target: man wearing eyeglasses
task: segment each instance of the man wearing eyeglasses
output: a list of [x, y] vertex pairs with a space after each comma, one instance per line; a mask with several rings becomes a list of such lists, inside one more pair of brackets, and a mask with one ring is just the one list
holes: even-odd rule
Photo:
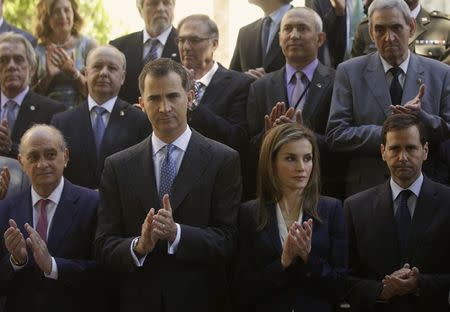
[[145, 64], [150, 61], [161, 57], [170, 58], [178, 62], [180, 61], [177, 46], [175, 40], [177, 36], [177, 31], [172, 25], [174, 14], [175, 0], [136, 0], [136, 5], [145, 23], [145, 27], [143, 31], [138, 31], [110, 41], [110, 44], [114, 46], [124, 53], [126, 58], [126, 68], [127, 68], [125, 80], [119, 94], [120, 98], [130, 103], [138, 103], [138, 99], [140, 95], [138, 87], [138, 78], [141, 71]]

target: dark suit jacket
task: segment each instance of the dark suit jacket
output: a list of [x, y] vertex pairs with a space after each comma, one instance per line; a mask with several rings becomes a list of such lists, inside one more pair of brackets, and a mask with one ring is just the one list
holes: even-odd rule
[[[125, 55], [127, 64], [126, 69], [126, 77], [119, 94], [120, 98], [132, 104], [137, 103], [140, 96], [140, 93], [138, 85], [138, 78], [144, 65], [142, 61], [143, 57], [143, 31], [138, 31], [110, 41], [110, 44], [116, 47]], [[161, 57], [166, 58], [170, 58], [180, 63], [179, 51], [175, 40], [177, 37], [176, 29], [172, 27], [172, 29], [168, 37], [162, 53]]]
[[95, 140], [87, 101], [71, 110], [55, 115], [51, 123], [62, 132], [68, 144], [69, 150], [69, 161], [67, 166], [64, 171], [65, 177], [75, 184], [96, 189], [99, 187], [100, 179], [103, 168], [105, 158], [110, 155], [140, 142], [149, 135], [151, 126], [145, 113], [118, 98], [116, 101], [107, 125], [100, 150], [100, 155], [97, 155], [95, 144]]
[[[347, 239], [345, 229], [344, 215], [341, 202], [329, 197], [320, 197], [318, 205], [318, 212], [322, 222], [314, 221], [312, 239], [312, 249], [306, 264], [298, 257], [295, 263], [285, 270], [281, 266], [282, 246], [278, 228], [275, 203], [269, 205], [269, 221], [262, 231], [257, 231], [256, 215], [257, 207], [256, 201], [247, 202], [241, 206], [239, 217], [239, 237], [238, 262], [235, 274], [234, 288], [238, 305], [242, 304], [241, 311], [293, 311], [333, 311], [333, 305], [342, 297], [347, 264]], [[310, 216], [304, 213], [303, 221], [309, 220]]]
[[20, 107], [14, 127], [11, 134], [12, 146], [11, 152], [4, 156], [15, 158], [17, 158], [18, 151], [18, 147], [21, 138], [25, 131], [34, 124], [44, 123], [45, 124], [50, 124], [51, 119], [54, 114], [65, 110], [65, 105], [31, 91], [29, 91], [25, 97]]
[[210, 83], [206, 89], [197, 108], [189, 114], [189, 125], [205, 136], [229, 146], [239, 151], [247, 144], [246, 119], [246, 105], [249, 87], [253, 79], [247, 75], [234, 71], [225, 69], [221, 64], [212, 78]]
[[[337, 70], [326, 134], [327, 140], [332, 151], [350, 152], [349, 166], [347, 174], [347, 194], [351, 195], [383, 182], [389, 175], [387, 168], [381, 158], [380, 150], [381, 138], [381, 129], [384, 121], [393, 112], [390, 108], [391, 102], [387, 79], [378, 53], [373, 53], [368, 55], [354, 58], [340, 64]], [[447, 170], [437, 157], [439, 143], [450, 137], [450, 68], [446, 65], [434, 60], [416, 55], [411, 53], [410, 59], [403, 89], [402, 105], [416, 96], [421, 84], [426, 85], [419, 116], [427, 131], [427, 139], [430, 145], [430, 153], [427, 160], [424, 164], [424, 170], [431, 178], [444, 183], [448, 181]]]
[[32, 45], [35, 48], [37, 44], [37, 39], [31, 35], [31, 34], [12, 25], [8, 23], [7, 22], [4, 18], [1, 26], [0, 27], [0, 33], [7, 32], [14, 32], [23, 35]]
[[[390, 311], [394, 312], [449, 311], [448, 299], [450, 284], [450, 230], [450, 189], [425, 177], [418, 199], [412, 221], [410, 236], [407, 243], [405, 255], [402, 259], [398, 245], [391, 190], [389, 181], [348, 198], [344, 203], [349, 237], [349, 259], [350, 273], [348, 293], [352, 311]], [[374, 308], [375, 300], [381, 288], [381, 281], [385, 275], [390, 274], [402, 267], [404, 263], [408, 263], [412, 266], [416, 266], [420, 271], [419, 285], [420, 289], [419, 296], [413, 295], [408, 295], [394, 299], [390, 304], [380, 304]]]
[[[348, 39], [346, 36], [347, 30], [346, 15], [340, 16], [336, 16], [336, 15], [330, 1], [316, 0], [312, 0], [312, 7], [320, 16], [323, 22], [323, 30], [326, 34], [326, 41], [319, 50], [319, 58], [322, 63], [335, 68], [343, 61], [345, 55], [346, 43]], [[329, 57], [326, 57], [328, 53]]]
[[[35, 262], [30, 250], [28, 250], [28, 262], [22, 270], [15, 272], [10, 262], [10, 255], [4, 245], [3, 235], [0, 250], [0, 279], [2, 287], [5, 286], [6, 292], [6, 311], [97, 311], [96, 289], [99, 285], [93, 283], [91, 272], [96, 267], [95, 262], [91, 260], [92, 246], [96, 221], [96, 211], [99, 199], [97, 192], [76, 186], [65, 180], [62, 195], [51, 224], [47, 246], [50, 253], [55, 259], [58, 269], [58, 280], [46, 279]], [[31, 193], [30, 188], [16, 196], [0, 202], [0, 227], [2, 234], [9, 227], [8, 220], [14, 219], [24, 236], [28, 238], [28, 234], [24, 228], [25, 223], [33, 224]]]
[[261, 36], [261, 31], [263, 22], [262, 18], [241, 28], [239, 31], [235, 48], [230, 64], [230, 69], [242, 72], [252, 69], [262, 67], [264, 68], [266, 73], [275, 71], [283, 67], [285, 63], [285, 59], [279, 44], [279, 39], [278, 30], [264, 59], [262, 55]]
[[150, 137], [137, 145], [106, 158], [100, 189], [101, 199], [98, 225], [95, 244], [97, 260], [114, 270], [121, 272], [121, 311], [141, 310], [151, 302], [152, 310], [169, 312], [178, 311], [229, 311], [229, 302], [226, 279], [226, 262], [233, 249], [233, 239], [236, 229], [237, 212], [241, 194], [241, 183], [238, 153], [226, 146], [204, 137], [193, 130], [192, 135], [173, 185], [170, 199], [174, 220], [181, 226], [181, 237], [176, 254], [168, 255], [167, 251], [168, 245], [166, 241], [160, 241], [152, 252], [148, 254], [143, 266], [139, 268], [135, 266], [130, 249], [132, 240], [140, 235], [142, 223], [151, 207], [160, 207], [156, 186], [152, 157], [153, 153]]
[[[288, 105], [288, 99], [285, 78], [285, 66], [281, 69], [269, 74], [253, 83], [250, 87], [247, 105], [247, 113], [248, 129], [250, 140], [249, 160], [247, 165], [248, 175], [255, 180], [256, 172], [256, 165], [260, 146], [264, 132], [264, 116], [270, 113], [273, 107], [277, 102], [282, 101]], [[326, 161], [328, 150], [325, 141], [325, 131], [328, 118], [335, 73], [334, 69], [324, 66], [320, 62], [314, 74], [305, 100], [305, 104], [302, 113], [304, 124], [314, 131], [316, 134], [321, 152], [322, 163], [326, 165]], [[326, 176], [335, 175], [327, 169], [322, 168]], [[326, 195], [333, 195], [338, 196], [336, 191], [327, 191]]]

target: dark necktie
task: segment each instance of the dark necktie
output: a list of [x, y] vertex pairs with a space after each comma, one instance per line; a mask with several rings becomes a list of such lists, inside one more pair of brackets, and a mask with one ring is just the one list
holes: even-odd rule
[[146, 55], [143, 60], [143, 65], [147, 64], [150, 61], [157, 59], [158, 55], [157, 56], [157, 51], [159, 40], [155, 38], [156, 39], [149, 39], [150, 43], [150, 49]]
[[399, 76], [402, 72], [402, 69], [398, 67], [392, 67], [389, 71], [392, 73], [393, 77], [390, 88], [390, 92], [391, 100], [392, 105], [400, 105], [401, 103], [403, 90], [401, 85], [399, 81]]
[[263, 20], [262, 24], [261, 43], [263, 60], [267, 52], [267, 50], [269, 43], [270, 28], [272, 20], [271, 20], [270, 16], [266, 16]]
[[97, 155], [101, 154], [100, 153], [100, 149], [105, 130], [105, 124], [102, 117], [107, 111], [106, 109], [100, 106], [95, 106], [91, 109], [95, 112], [96, 115], [94, 121], [93, 128], [95, 140]]
[[16, 120], [15, 109], [18, 104], [13, 100], [8, 100], [5, 105], [6, 109], [6, 118], [8, 123], [8, 127], [10, 130], [11, 133], [12, 131]]
[[399, 205], [396, 212], [395, 217], [396, 222], [397, 226], [398, 238], [401, 251], [404, 252], [408, 238], [411, 224], [411, 215], [408, 206], [407, 202], [410, 196], [413, 194], [411, 190], [402, 190], [398, 196], [400, 197]]
[[40, 199], [37, 204], [37, 206], [39, 210], [39, 218], [37, 223], [36, 230], [44, 241], [46, 242], [47, 240], [47, 232], [48, 226], [47, 211], [46, 211], [48, 203], [51, 201], [47, 199]]
[[160, 178], [159, 195], [160, 199], [161, 207], [163, 207], [162, 200], [163, 196], [168, 193], [170, 197], [170, 191], [174, 180], [176, 175], [176, 163], [175, 159], [174, 154], [175, 145], [169, 144], [164, 147], [165, 151], [165, 157], [161, 164], [160, 173]]

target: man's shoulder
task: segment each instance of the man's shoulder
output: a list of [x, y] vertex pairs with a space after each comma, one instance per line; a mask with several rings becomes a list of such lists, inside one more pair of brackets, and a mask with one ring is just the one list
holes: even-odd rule
[[129, 162], [134, 162], [137, 158], [141, 157], [142, 153], [146, 152], [150, 153], [151, 149], [151, 142], [150, 136], [138, 143], [125, 149], [111, 155], [107, 157], [105, 161], [117, 164], [121, 164]]
[[213, 154], [215, 159], [223, 159], [232, 156], [238, 155], [238, 152], [226, 145], [206, 137], [194, 130], [192, 130], [192, 135], [189, 144], [198, 145], [194, 148], [200, 147], [205, 149], [203, 150], [208, 151]]
[[[261, 18], [260, 18], [240, 28], [239, 33], [243, 35], [244, 35], [250, 32], [261, 22]], [[256, 39], [255, 37], [254, 39]]]
[[222, 76], [227, 76], [231, 79], [231, 83], [241, 85], [247, 86], [248, 85], [255, 81], [255, 79], [247, 74], [230, 69], [228, 69], [219, 64], [219, 68], [216, 72], [215, 75]]
[[[365, 209], [359, 207], [366, 207], [368, 202], [369, 203], [373, 201], [373, 200], [382, 194], [383, 194], [386, 189], [386, 184], [387, 182], [380, 184], [365, 190], [352, 195], [344, 200], [344, 204], [349, 207], [357, 207], [354, 209]], [[365, 203], [362, 206], [361, 203]]]
[[134, 32], [117, 38], [110, 41], [109, 44], [110, 44], [116, 47], [120, 50], [130, 43], [138, 40], [141, 38], [143, 38], [142, 31], [137, 31], [139, 32]]
[[283, 66], [282, 68], [266, 74], [261, 78], [253, 82], [254, 87], [257, 88], [267, 88], [267, 85], [269, 85], [273, 83], [273, 81], [277, 81], [276, 80], [284, 82], [285, 67]]
[[30, 90], [24, 99], [24, 102], [27, 102], [31, 104], [40, 105], [40, 109], [51, 112], [52, 113], [61, 112], [65, 110], [65, 106], [61, 103], [48, 97], [41, 95]]
[[98, 191], [84, 187], [79, 185], [73, 184], [66, 179], [64, 182], [65, 184], [65, 188], [71, 192], [71, 193], [89, 201], [96, 201], [92, 203], [94, 203], [99, 201], [99, 195]]

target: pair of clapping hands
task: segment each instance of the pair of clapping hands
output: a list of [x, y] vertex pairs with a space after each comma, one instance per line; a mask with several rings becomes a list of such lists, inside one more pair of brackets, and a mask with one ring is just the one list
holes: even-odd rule
[[9, 223], [9, 228], [5, 231], [4, 236], [5, 246], [11, 256], [12, 263], [17, 266], [25, 266], [28, 260], [28, 256], [27, 245], [31, 249], [35, 262], [42, 271], [47, 274], [50, 274], [52, 269], [52, 259], [47, 248], [46, 242], [42, 239], [37, 231], [27, 223], [25, 223], [25, 229], [29, 236], [26, 240], [14, 220], [10, 218]]
[[157, 213], [155, 213], [155, 209], [151, 208], [144, 221], [141, 228], [141, 235], [138, 240], [134, 249], [138, 256], [145, 256], [153, 250], [158, 240], [167, 240], [168, 242], [172, 242], [176, 239], [177, 227], [173, 219], [172, 213], [172, 209], [170, 204], [169, 195], [165, 194], [163, 197], [163, 208], [159, 209]]
[[292, 107], [286, 110], [285, 102], [277, 102], [275, 106], [272, 109], [270, 115], [265, 115], [265, 130], [266, 132], [276, 126], [285, 123], [289, 123], [296, 122], [299, 124], [303, 123], [301, 110], [298, 110]]
[[384, 300], [388, 300], [396, 296], [402, 296], [408, 294], [413, 293], [419, 288], [418, 279], [420, 273], [418, 267], [411, 267], [407, 262], [402, 268], [396, 271], [389, 275], [386, 275], [382, 281], [383, 287], [382, 291], [379, 296], [379, 299]]
[[287, 235], [283, 245], [283, 249], [281, 259], [281, 263], [284, 269], [285, 268], [289, 267], [294, 261], [296, 257], [300, 257], [305, 263], [308, 261], [308, 257], [311, 250], [311, 245], [313, 225], [313, 219], [309, 219], [302, 223], [298, 222], [294, 222], [289, 229], [288, 235]]
[[53, 44], [47, 46], [46, 61], [47, 67], [47, 71], [48, 75], [52, 77], [62, 72], [66, 73], [69, 76], [74, 77], [77, 75], [78, 71], [75, 66], [73, 52], [71, 56], [63, 47], [57, 46]]

